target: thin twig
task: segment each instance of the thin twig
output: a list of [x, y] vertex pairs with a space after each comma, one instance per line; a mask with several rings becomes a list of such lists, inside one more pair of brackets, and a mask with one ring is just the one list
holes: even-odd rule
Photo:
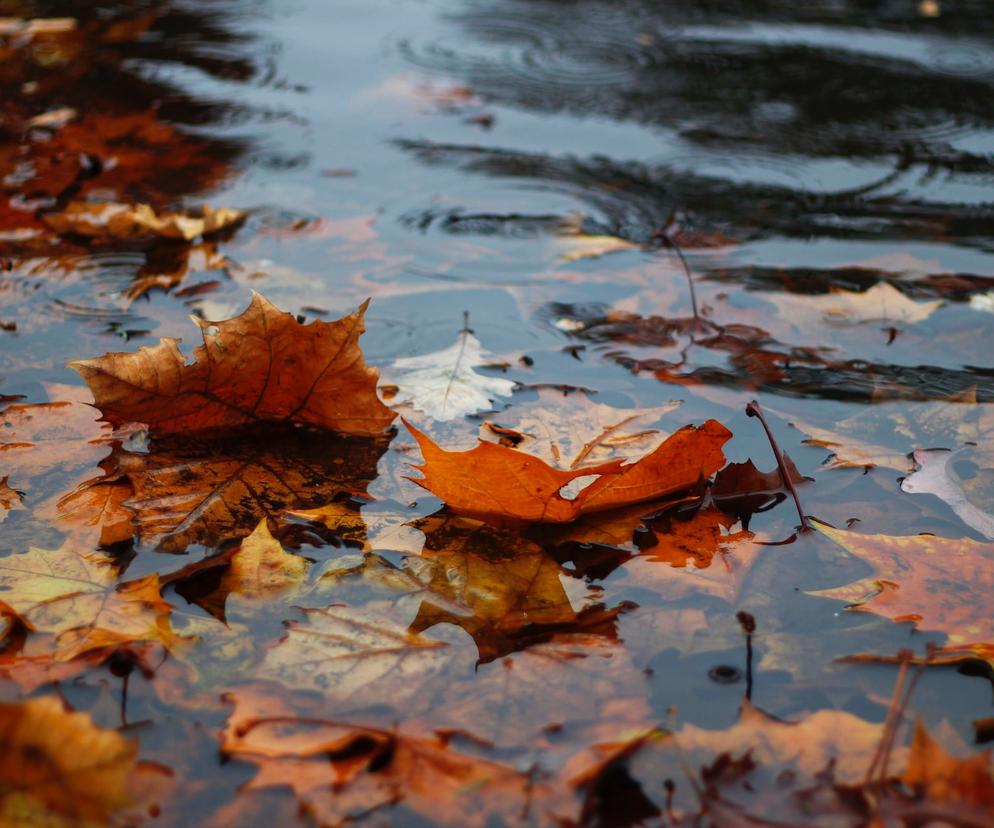
[[746, 700], [751, 702], [753, 687], [753, 652], [752, 637], [756, 627], [755, 619], [753, 615], [744, 611], [740, 611], [735, 615], [746, 637]]
[[753, 400], [748, 403], [744, 412], [750, 417], [758, 417], [766, 433], [776, 460], [784, 487], [788, 490], [792, 497], [801, 522], [801, 531], [805, 532], [811, 530], [808, 520], [802, 508], [796, 488], [788, 473], [782, 453], [774, 436], [757, 401]]

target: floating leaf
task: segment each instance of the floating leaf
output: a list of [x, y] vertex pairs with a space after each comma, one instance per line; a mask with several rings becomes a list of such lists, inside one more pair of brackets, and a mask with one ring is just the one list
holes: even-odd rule
[[[553, 468], [537, 457], [503, 446], [482, 442], [470, 451], [450, 452], [438, 447], [428, 436], [407, 424], [420, 446], [425, 463], [417, 468], [425, 477], [414, 481], [441, 499], [453, 510], [471, 515], [535, 522], [561, 523], [570, 521], [584, 513], [606, 510], [658, 498], [684, 490], [714, 473], [725, 462], [721, 447], [732, 434], [717, 421], [709, 420], [700, 427], [686, 426], [675, 433], [651, 453], [634, 463], [623, 465], [619, 459], [590, 468], [562, 471]], [[568, 500], [559, 493], [561, 489], [575, 479], [583, 476], [597, 476], [574, 500]]]
[[88, 382], [104, 418], [114, 423], [142, 422], [159, 434], [185, 432], [263, 422], [300, 423], [353, 435], [380, 435], [395, 416], [376, 397], [377, 372], [366, 366], [357, 340], [364, 330], [365, 303], [355, 312], [333, 323], [317, 321], [302, 326], [293, 315], [277, 309], [260, 295], [255, 293], [247, 310], [236, 318], [218, 322], [197, 321], [205, 343], [194, 351], [194, 362], [188, 365], [175, 339], [163, 339], [157, 346], [143, 347], [136, 353], [115, 353], [70, 364]]
[[397, 395], [390, 401], [392, 405], [407, 403], [435, 420], [448, 421], [491, 408], [492, 401], [498, 397], [510, 395], [516, 384], [509, 380], [478, 373], [473, 369], [491, 362], [491, 355], [484, 351], [478, 339], [467, 330], [462, 330], [454, 345], [445, 349], [416, 357], [398, 358], [392, 365], [391, 372], [396, 378]]

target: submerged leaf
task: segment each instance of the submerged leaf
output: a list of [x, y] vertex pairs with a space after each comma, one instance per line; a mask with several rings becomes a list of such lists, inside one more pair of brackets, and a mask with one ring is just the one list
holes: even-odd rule
[[921, 629], [945, 632], [952, 648], [963, 649], [977, 648], [980, 657], [991, 656], [994, 641], [994, 622], [988, 609], [988, 598], [994, 586], [994, 544], [977, 542], [969, 539], [951, 539], [928, 535], [909, 536], [867, 535], [841, 530], [813, 521], [812, 525], [819, 531], [873, 568], [875, 574], [843, 586], [810, 592], [810, 594], [849, 602], [851, 610], [869, 612], [899, 621], [910, 621]]

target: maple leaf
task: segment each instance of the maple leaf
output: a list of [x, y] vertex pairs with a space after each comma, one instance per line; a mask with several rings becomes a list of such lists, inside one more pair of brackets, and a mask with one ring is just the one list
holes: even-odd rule
[[[665, 808], [674, 825], [696, 825], [705, 814], [717, 825], [740, 826], [866, 826], [869, 808], [858, 795], [844, 789], [861, 785], [884, 734], [884, 725], [871, 723], [845, 711], [820, 710], [794, 723], [780, 720], [745, 701], [735, 724], [725, 730], [711, 730], [688, 724], [666, 738], [641, 739], [637, 747], [637, 771], [633, 777], [645, 791], [654, 791], [660, 778], [671, 780]], [[894, 751], [894, 761], [903, 761], [903, 751]], [[689, 785], [681, 781], [691, 774]]]
[[133, 494], [132, 486], [126, 481], [118, 481], [88, 483], [59, 498], [51, 509], [42, 504], [37, 511], [40, 516], [51, 516], [59, 527], [70, 534], [76, 543], [82, 546], [90, 545], [105, 547], [131, 539], [134, 533], [132, 522], [133, 512], [124, 505]]
[[230, 559], [228, 569], [222, 577], [221, 588], [227, 593], [234, 593], [251, 600], [273, 597], [291, 592], [300, 586], [306, 577], [310, 562], [300, 556], [287, 553], [269, 531], [267, 522], [264, 518], [247, 538], [243, 540]]
[[994, 515], [979, 508], [969, 500], [960, 480], [955, 474], [951, 466], [957, 454], [944, 450], [929, 450], [917, 449], [913, 456], [919, 468], [901, 482], [901, 491], [917, 494], [933, 494], [947, 503], [966, 524], [989, 539], [994, 539]]
[[617, 457], [652, 452], [667, 436], [667, 432], [651, 427], [663, 416], [679, 407], [680, 401], [672, 401], [662, 406], [647, 408], [620, 409], [594, 402], [589, 394], [581, 392], [568, 395], [551, 389], [539, 389], [537, 403], [512, 407], [509, 416], [502, 414], [499, 428], [487, 422], [481, 430], [481, 438], [511, 446], [536, 455], [554, 467], [571, 469], [598, 464]]
[[407, 403], [435, 420], [444, 421], [454, 420], [490, 408], [495, 397], [511, 395], [516, 383], [509, 380], [477, 373], [473, 368], [487, 364], [491, 355], [483, 350], [481, 343], [468, 329], [463, 329], [453, 345], [443, 350], [415, 357], [400, 358], [394, 361], [390, 371], [396, 376], [397, 394], [390, 401], [392, 405]]
[[247, 536], [264, 516], [276, 520], [285, 509], [317, 506], [328, 502], [341, 492], [361, 493], [368, 481], [375, 477], [377, 462], [387, 445], [381, 440], [353, 439], [300, 429], [263, 426], [230, 434], [199, 433], [187, 437], [176, 435], [154, 439], [146, 454], [117, 449], [112, 457], [114, 474], [127, 479], [134, 493], [122, 504], [132, 512], [135, 530], [142, 540], [166, 551], [182, 551], [194, 542], [213, 547], [224, 540]]
[[259, 294], [254, 294], [248, 309], [236, 318], [217, 322], [195, 319], [205, 343], [194, 351], [194, 363], [187, 364], [175, 339], [162, 339], [157, 346], [143, 347], [136, 353], [115, 353], [69, 364], [85, 378], [105, 419], [115, 423], [142, 422], [158, 435], [263, 422], [300, 423], [353, 435], [381, 435], [395, 416], [376, 397], [377, 372], [366, 366], [357, 340], [364, 330], [365, 302], [357, 311], [334, 322], [315, 321], [302, 326], [293, 315], [277, 309]]
[[223, 697], [235, 705], [220, 739], [222, 754], [258, 765], [259, 773], [244, 788], [250, 790], [274, 787], [288, 787], [321, 825], [344, 825], [376, 817], [387, 809], [416, 814], [434, 824], [482, 826], [502, 817], [509, 824], [520, 824], [522, 815], [549, 794], [546, 785], [509, 766], [457, 751], [446, 739], [344, 723], [295, 713], [283, 700], [246, 690]]
[[156, 213], [149, 204], [133, 205], [118, 203], [82, 202], [70, 202], [61, 213], [46, 213], [42, 217], [46, 224], [58, 233], [72, 233], [85, 236], [119, 239], [128, 239], [155, 236], [167, 239], [191, 241], [201, 236], [214, 234], [235, 227], [245, 219], [245, 212], [225, 208], [213, 209], [205, 205], [196, 213]]
[[114, 731], [97, 728], [88, 714], [65, 711], [61, 703], [52, 697], [42, 697], [16, 704], [0, 704], [0, 824], [11, 826], [44, 825], [93, 827], [110, 824], [111, 817], [131, 805], [129, 778], [135, 772], [137, 745]]
[[956, 824], [980, 825], [994, 822], [994, 777], [992, 777], [991, 754], [990, 750], [962, 759], [951, 756], [931, 737], [920, 718], [916, 723], [905, 769], [900, 778], [915, 794], [914, 803], [898, 807], [910, 816]]
[[994, 571], [994, 545], [966, 539], [951, 539], [928, 535], [909, 536], [867, 535], [841, 530], [813, 521], [814, 528], [872, 567], [875, 574], [843, 586], [809, 592], [813, 595], [849, 602], [851, 610], [869, 612], [900, 622], [909, 621], [921, 629], [947, 633], [950, 645], [947, 649], [966, 654], [973, 651], [975, 657], [989, 659], [994, 655], [994, 624], [986, 607]]
[[[453, 510], [471, 515], [535, 522], [565, 523], [584, 513], [601, 511], [659, 498], [686, 489], [715, 472], [725, 462], [721, 447], [731, 436], [731, 432], [715, 420], [709, 420], [700, 427], [686, 426], [673, 434], [652, 452], [635, 463], [624, 465], [618, 460], [593, 467], [563, 471], [553, 468], [537, 457], [503, 446], [482, 442], [470, 451], [452, 452], [440, 448], [426, 435], [407, 424], [421, 448], [425, 463], [416, 467], [425, 477], [414, 481], [441, 499]], [[599, 476], [571, 501], [561, 496], [560, 490], [574, 479], [589, 475]]]
[[68, 660], [92, 650], [130, 641], [157, 641], [167, 647], [175, 646], [181, 639], [172, 631], [169, 621], [170, 605], [161, 598], [157, 574], [119, 584], [111, 560], [97, 554], [78, 554], [67, 547], [52, 551], [33, 548], [25, 553], [10, 555], [0, 560], [0, 603], [10, 608], [31, 629], [57, 635], [55, 653], [58, 660]]
[[369, 613], [345, 606], [332, 606], [325, 609], [304, 609], [306, 622], [287, 621], [287, 635], [270, 650], [255, 673], [260, 678], [269, 678], [292, 687], [312, 689], [326, 693], [333, 689], [337, 698], [352, 698], [362, 705], [379, 703], [395, 704], [427, 683], [429, 677], [440, 673], [449, 662], [444, 653], [447, 644], [411, 632], [386, 617], [371, 622]]

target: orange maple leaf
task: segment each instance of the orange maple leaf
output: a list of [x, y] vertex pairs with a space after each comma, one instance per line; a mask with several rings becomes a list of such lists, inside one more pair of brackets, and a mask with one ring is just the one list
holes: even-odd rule
[[280, 310], [256, 293], [247, 310], [238, 317], [217, 323], [196, 319], [205, 343], [194, 351], [195, 362], [188, 364], [178, 347], [179, 340], [168, 338], [134, 353], [111, 353], [97, 358], [69, 363], [86, 380], [105, 419], [113, 423], [142, 422], [158, 433], [174, 433], [262, 422], [301, 423], [352, 435], [381, 435], [395, 416], [376, 396], [377, 370], [367, 367], [357, 341], [364, 330], [366, 303], [338, 321], [300, 324], [292, 314]]
[[[411, 479], [441, 499], [455, 511], [482, 517], [492, 517], [531, 522], [566, 523], [586, 513], [602, 511], [659, 498], [687, 489], [719, 469], [725, 460], [721, 447], [731, 436], [731, 432], [717, 421], [709, 420], [699, 427], [687, 426], [672, 435], [653, 451], [635, 463], [628, 464], [615, 460], [593, 467], [564, 471], [553, 468], [537, 457], [505, 446], [482, 442], [469, 451], [446, 451], [409, 423], [404, 422], [419, 444], [425, 463], [415, 468], [423, 473], [424, 479]], [[563, 497], [560, 490], [575, 478], [598, 475], [573, 501]]]

